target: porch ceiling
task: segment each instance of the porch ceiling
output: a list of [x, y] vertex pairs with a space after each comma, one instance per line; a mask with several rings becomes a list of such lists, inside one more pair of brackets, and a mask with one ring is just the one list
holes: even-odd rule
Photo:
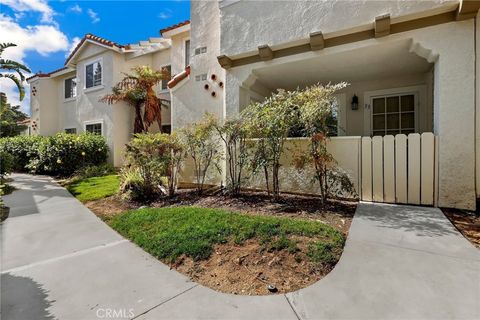
[[411, 41], [400, 41], [380, 44], [356, 49], [339, 53], [331, 54], [321, 53], [316, 57], [298, 61], [279, 64], [257, 69], [253, 71], [261, 84], [271, 89], [283, 88], [292, 89], [316, 83], [334, 83], [342, 81], [352, 82], [377, 80], [412, 74], [424, 73], [430, 70], [434, 65], [410, 51]]

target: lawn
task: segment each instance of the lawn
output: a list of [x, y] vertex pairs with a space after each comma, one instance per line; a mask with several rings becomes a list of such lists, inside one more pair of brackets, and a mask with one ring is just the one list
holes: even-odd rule
[[107, 176], [95, 177], [87, 178], [75, 181], [67, 186], [68, 191], [81, 201], [84, 202], [96, 200], [104, 198], [113, 195], [118, 192], [119, 188], [119, 179], [118, 175], [105, 175]]
[[208, 259], [214, 250], [214, 245], [229, 243], [240, 245], [247, 241], [256, 240], [266, 252], [276, 252], [284, 250], [292, 254], [302, 249], [297, 244], [296, 238], [309, 238], [304, 250], [306, 255], [314, 264], [325, 267], [329, 267], [335, 264], [341, 254], [344, 243], [344, 236], [337, 230], [318, 221], [289, 218], [236, 213], [225, 210], [195, 207], [168, 207], [166, 208], [140, 209], [125, 212], [111, 218], [108, 223], [122, 235], [131, 240], [148, 252], [158, 258], [172, 263], [183, 256], [189, 257], [195, 261]]

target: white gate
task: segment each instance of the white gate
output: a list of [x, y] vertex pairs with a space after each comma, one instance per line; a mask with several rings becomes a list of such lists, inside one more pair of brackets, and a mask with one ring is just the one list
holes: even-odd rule
[[429, 205], [434, 205], [435, 199], [435, 137], [432, 133], [414, 134], [407, 135], [402, 134], [385, 136], [363, 137], [361, 143], [361, 200], [366, 201]]

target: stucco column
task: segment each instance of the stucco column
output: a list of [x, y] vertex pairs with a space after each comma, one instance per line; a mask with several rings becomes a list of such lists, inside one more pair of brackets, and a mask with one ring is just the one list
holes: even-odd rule
[[438, 205], [442, 207], [453, 207], [474, 210], [476, 201], [475, 182], [475, 94], [474, 23], [472, 19], [464, 22], [455, 22], [455, 27], [449, 28], [436, 37], [428, 37], [428, 33], [418, 34], [414, 40], [419, 42], [424, 48], [430, 48], [438, 57], [435, 62], [434, 79], [434, 132], [438, 137]]

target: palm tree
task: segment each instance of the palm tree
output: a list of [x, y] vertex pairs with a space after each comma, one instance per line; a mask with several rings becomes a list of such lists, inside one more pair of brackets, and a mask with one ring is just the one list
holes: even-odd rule
[[[102, 97], [100, 101], [108, 104], [112, 104], [123, 101], [135, 108], [134, 133], [146, 132], [151, 124], [156, 121], [158, 124], [160, 132], [162, 131], [161, 120], [161, 107], [169, 107], [170, 101], [158, 98], [155, 93], [154, 86], [158, 84], [163, 80], [168, 80], [170, 75], [167, 69], [163, 67], [161, 71], [153, 70], [147, 66], [138, 66], [133, 68], [134, 74], [125, 74], [124, 78], [112, 88], [112, 93]], [[142, 119], [141, 111], [142, 105], [144, 108], [144, 114]]]
[[25, 81], [25, 77], [22, 72], [31, 72], [29, 68], [22, 64], [12, 60], [1, 58], [1, 56], [4, 50], [10, 47], [15, 47], [17, 44], [9, 43], [0, 43], [0, 69], [9, 72], [15, 72], [19, 75], [20, 79], [15, 74], [11, 73], [1, 73], [0, 78], [8, 78], [12, 80], [16, 85], [19, 91], [20, 101], [22, 101], [25, 95], [25, 90], [23, 85], [23, 81]]

